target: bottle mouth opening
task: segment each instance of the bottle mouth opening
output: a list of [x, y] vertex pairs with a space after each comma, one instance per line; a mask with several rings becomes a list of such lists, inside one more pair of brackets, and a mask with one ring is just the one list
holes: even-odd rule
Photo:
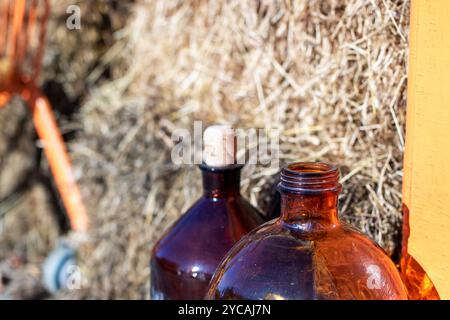
[[280, 191], [283, 191], [297, 193], [316, 193], [330, 191], [338, 192], [342, 189], [339, 183], [339, 170], [335, 166], [324, 163], [316, 162], [296, 162], [288, 165], [282, 169], [279, 186], [278, 187]]

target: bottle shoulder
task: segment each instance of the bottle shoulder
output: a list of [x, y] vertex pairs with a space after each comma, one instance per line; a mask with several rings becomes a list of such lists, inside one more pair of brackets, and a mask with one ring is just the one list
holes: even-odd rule
[[377, 244], [367, 236], [357, 229], [345, 223], [341, 223], [336, 227], [325, 232], [311, 234], [307, 233], [298, 232], [294, 229], [289, 228], [278, 218], [265, 223], [256, 228], [244, 237], [240, 242], [240, 247], [251, 246], [257, 246], [278, 247], [282, 250], [297, 250], [302, 251], [315, 250], [315, 251], [330, 247], [336, 252], [354, 252], [358, 251], [360, 255], [365, 255], [386, 256], [384, 250]]
[[244, 202], [240, 199], [214, 199], [201, 197], [170, 227], [157, 243], [154, 248], [151, 257], [156, 258], [181, 261], [185, 260], [200, 259], [197, 257], [216, 256], [220, 256], [218, 263], [231, 247], [246, 234], [263, 222], [259, 216], [258, 211]]
[[[256, 229], [244, 238], [232, 249], [218, 269], [212, 283], [209, 297], [224, 297], [232, 292], [247, 299], [269, 299], [273, 297], [292, 299], [349, 298], [382, 298], [386, 297], [405, 298], [405, 292], [399, 276], [392, 262], [377, 245], [359, 232], [344, 224], [335, 229], [320, 236], [311, 238], [299, 235], [284, 227], [280, 220], [274, 220]], [[381, 288], [372, 292], [371, 286]], [[265, 287], [259, 286], [264, 283]]]

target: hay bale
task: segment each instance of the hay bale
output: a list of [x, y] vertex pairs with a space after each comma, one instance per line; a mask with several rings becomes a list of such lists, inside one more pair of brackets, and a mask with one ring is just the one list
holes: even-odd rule
[[[338, 164], [343, 175], [342, 216], [369, 235], [392, 254], [398, 246], [401, 218], [402, 157], [404, 141], [406, 71], [409, 4], [408, 0], [260, 1], [141, 1], [134, 6], [133, 17], [124, 31], [125, 35], [112, 49], [109, 63], [115, 78], [94, 91], [83, 107], [79, 120], [83, 129], [76, 142], [71, 145], [77, 165], [82, 173], [81, 182], [94, 223], [91, 233], [92, 239], [80, 256], [87, 284], [84, 290], [74, 293], [74, 297], [119, 298], [148, 298], [149, 252], [155, 240], [200, 194], [199, 171], [194, 167], [177, 167], [170, 162], [171, 134], [175, 128], [192, 129], [193, 120], [202, 120], [206, 124], [227, 122], [242, 128], [278, 128], [281, 133], [281, 162], [320, 160]], [[261, 204], [268, 181], [273, 181], [273, 170], [258, 166], [246, 166], [243, 177], [243, 191], [256, 206]]]

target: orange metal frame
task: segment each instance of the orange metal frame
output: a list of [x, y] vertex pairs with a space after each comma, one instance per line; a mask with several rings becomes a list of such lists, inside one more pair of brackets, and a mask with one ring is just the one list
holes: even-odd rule
[[40, 139], [58, 190], [66, 210], [73, 230], [79, 232], [85, 232], [88, 227], [88, 216], [78, 187], [76, 183], [68, 154], [49, 101], [37, 86], [36, 82], [40, 74], [41, 64], [45, 42], [46, 29], [50, 8], [48, 0], [0, 0], [0, 108], [5, 107], [11, 98], [16, 95], [22, 97], [32, 111], [35, 128]]

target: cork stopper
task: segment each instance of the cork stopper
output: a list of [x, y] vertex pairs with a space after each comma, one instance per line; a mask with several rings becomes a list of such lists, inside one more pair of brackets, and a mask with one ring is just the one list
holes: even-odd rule
[[206, 165], [213, 167], [223, 167], [235, 164], [236, 154], [235, 131], [228, 125], [214, 125], [207, 128], [204, 133], [204, 145], [203, 160]]

